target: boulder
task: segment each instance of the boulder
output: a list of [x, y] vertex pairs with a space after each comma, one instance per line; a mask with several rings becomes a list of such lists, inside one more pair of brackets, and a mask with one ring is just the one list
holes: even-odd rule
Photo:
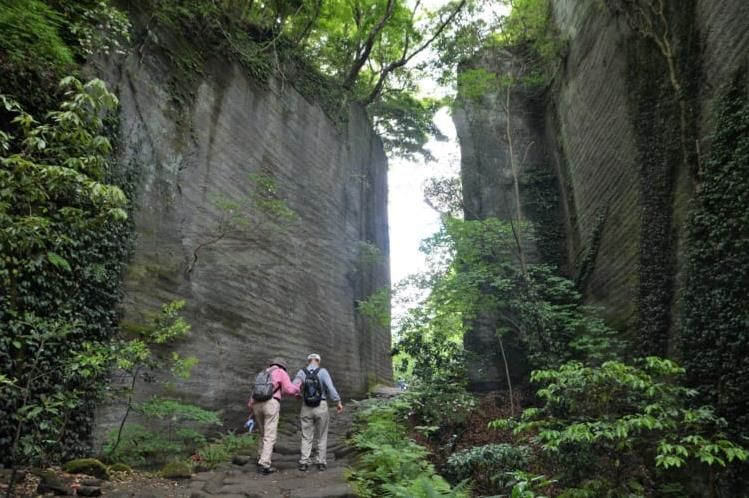
[[171, 462], [166, 465], [162, 468], [161, 473], [162, 477], [170, 479], [189, 479], [192, 475], [192, 470], [190, 466], [186, 463], [182, 462]]
[[62, 496], [72, 494], [71, 481], [59, 475], [52, 470], [48, 470], [37, 473], [40, 481], [37, 487], [36, 493], [41, 495], [42, 494], [51, 493]]

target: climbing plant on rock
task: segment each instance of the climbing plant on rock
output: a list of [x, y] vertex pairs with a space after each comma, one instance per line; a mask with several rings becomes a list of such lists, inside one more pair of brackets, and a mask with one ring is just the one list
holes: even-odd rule
[[675, 284], [677, 227], [673, 224], [677, 178], [682, 174], [689, 176], [696, 170], [696, 130], [698, 103], [698, 86], [700, 66], [693, 2], [668, 2], [664, 0], [628, 0], [623, 2], [608, 2], [614, 11], [623, 13], [633, 31], [633, 43], [629, 44], [627, 78], [632, 112], [631, 117], [637, 151], [636, 161], [639, 167], [641, 215], [640, 219], [639, 284], [637, 290], [637, 349], [642, 355], [653, 354], [665, 356], [672, 351], [672, 308]]
[[[11, 131], [0, 131], [0, 301], [0, 371], [15, 387], [4, 388], [0, 400], [0, 446], [6, 448], [17, 439], [38, 446], [34, 451], [19, 453], [15, 459], [5, 451], [0, 457], [3, 463], [18, 463], [21, 454], [33, 460], [43, 454], [49, 457], [81, 452], [85, 448], [99, 388], [105, 384], [104, 369], [90, 365], [70, 370], [85, 342], [107, 342], [117, 328], [120, 277], [129, 251], [130, 230], [127, 213], [131, 179], [111, 158], [112, 144], [104, 133], [103, 115], [117, 107], [117, 100], [98, 79], [84, 84], [73, 77], [64, 79], [59, 87], [65, 96], [59, 107], [40, 121], [8, 97], [0, 96], [1, 112], [10, 117]], [[65, 401], [38, 423], [23, 418], [25, 413], [38, 413], [49, 400], [62, 395]], [[116, 178], [120, 186], [110, 183]]]
[[749, 193], [749, 98], [746, 91], [746, 75], [740, 74], [725, 90], [719, 101], [715, 118], [716, 128], [710, 142], [710, 152], [702, 164], [698, 189], [688, 225], [687, 279], [684, 297], [685, 319], [681, 342], [684, 360], [691, 383], [698, 388], [706, 399], [717, 405], [719, 413], [734, 423], [731, 429], [745, 435], [749, 422], [749, 338], [746, 333], [749, 322]]

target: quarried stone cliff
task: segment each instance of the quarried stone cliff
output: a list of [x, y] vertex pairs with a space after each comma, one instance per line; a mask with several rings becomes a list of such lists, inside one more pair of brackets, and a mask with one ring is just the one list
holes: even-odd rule
[[[123, 161], [139, 171], [137, 205], [135, 214], [136, 248], [125, 282], [125, 323], [140, 323], [163, 303], [178, 299], [186, 300], [185, 315], [192, 327], [189, 337], [177, 346], [178, 353], [199, 358], [189, 380], [176, 382], [169, 395], [220, 412], [227, 426], [238, 427], [244, 419], [251, 380], [272, 356], [284, 357], [293, 370], [303, 365], [307, 353], [319, 352], [342, 393], [346, 398], [363, 394], [373, 382], [391, 380], [390, 333], [357, 315], [356, 302], [389, 285], [386, 155], [363, 110], [351, 105], [344, 123], [334, 124], [315, 102], [308, 101], [287, 83], [256, 84], [240, 66], [215, 58], [195, 78], [189, 103], [174, 101], [173, 75], [165, 74], [160, 56], [149, 53], [135, 54], [109, 71], [107, 79], [119, 95]], [[110, 406], [100, 412], [100, 426], [105, 429], [122, 416], [122, 406]], [[155, 384], [139, 386], [140, 396], [165, 393]], [[362, 246], [371, 254], [373, 245], [381, 257], [362, 261]], [[270, 204], [262, 208], [254, 201], [274, 190]], [[273, 210], [286, 212], [281, 224]]]
[[[715, 102], [724, 84], [749, 63], [749, 4], [742, 0], [677, 0], [665, 2], [664, 18], [654, 18], [653, 33], [645, 33], [632, 14], [632, 3], [609, 0], [556, 0], [550, 3], [564, 56], [543, 94], [517, 92], [509, 114], [499, 95], [490, 96], [477, 104], [461, 98], [455, 120], [463, 154], [462, 173], [467, 217], [506, 216], [514, 213], [505, 127], [509, 118], [514, 135], [516, 160], [520, 163], [520, 200], [525, 216], [539, 226], [538, 258], [557, 265], [576, 282], [589, 303], [601, 307], [609, 323], [633, 343], [633, 354], [677, 355], [681, 316], [680, 292], [684, 281], [685, 222], [696, 187], [700, 162], [710, 150], [709, 135], [714, 129]], [[462, 72], [480, 66], [499, 73], [511, 65], [512, 55], [495, 50], [465, 63]], [[476, 332], [466, 337], [466, 345], [477, 351], [491, 350], [489, 358], [497, 361], [491, 346], [491, 334]]]

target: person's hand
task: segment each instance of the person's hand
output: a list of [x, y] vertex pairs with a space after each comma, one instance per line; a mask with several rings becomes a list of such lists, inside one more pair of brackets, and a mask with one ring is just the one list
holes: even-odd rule
[[339, 402], [336, 408], [337, 415], [343, 413], [344, 409], [344, 408], [341, 402]]

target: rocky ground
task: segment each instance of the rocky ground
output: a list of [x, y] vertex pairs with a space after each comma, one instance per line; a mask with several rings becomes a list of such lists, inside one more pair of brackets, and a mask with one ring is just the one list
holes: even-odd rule
[[[103, 481], [82, 476], [73, 476], [57, 471], [50, 474], [52, 487], [39, 487], [40, 476], [26, 472], [18, 489], [18, 497], [64, 495], [71, 496], [69, 484], [74, 483], [78, 486], [76, 496], [101, 496], [113, 498], [208, 498], [212, 497], [235, 498], [343, 498], [356, 496], [346, 481], [345, 471], [353, 462], [355, 450], [346, 444], [346, 438], [351, 428], [356, 405], [350, 403], [343, 414], [337, 416], [332, 410], [328, 442], [328, 467], [326, 471], [320, 471], [312, 465], [306, 473], [298, 470], [300, 435], [299, 421], [295, 413], [283, 413], [279, 430], [279, 438], [273, 456], [273, 466], [279, 469], [277, 473], [266, 476], [257, 473], [256, 454], [236, 455], [231, 463], [222, 464], [214, 470], [194, 474], [189, 478], [178, 480], [170, 480], [139, 473], [124, 475], [114, 474], [111, 480]], [[396, 394], [398, 390], [391, 388], [381, 388], [374, 395], [389, 397]]]

